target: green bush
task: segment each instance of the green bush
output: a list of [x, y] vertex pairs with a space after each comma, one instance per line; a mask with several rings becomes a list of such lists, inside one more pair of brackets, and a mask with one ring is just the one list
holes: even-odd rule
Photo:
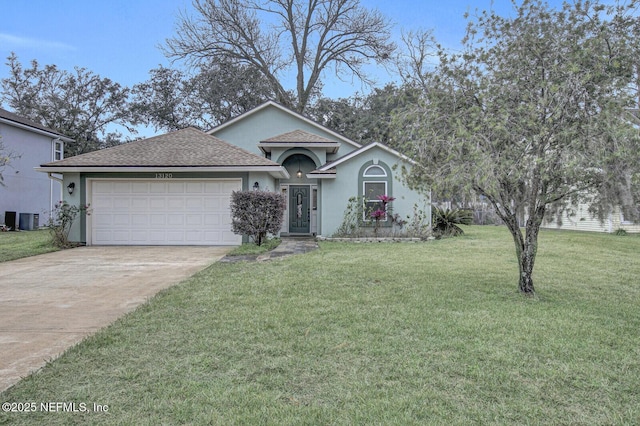
[[268, 234], [276, 234], [280, 231], [283, 222], [286, 203], [284, 196], [279, 193], [267, 191], [234, 191], [232, 194], [231, 206], [232, 220], [232, 230], [235, 234], [248, 235], [259, 247]]
[[460, 209], [445, 209], [434, 206], [432, 216], [432, 229], [436, 238], [463, 235], [464, 231], [457, 225], [471, 225], [473, 222], [473, 216], [472, 211]]

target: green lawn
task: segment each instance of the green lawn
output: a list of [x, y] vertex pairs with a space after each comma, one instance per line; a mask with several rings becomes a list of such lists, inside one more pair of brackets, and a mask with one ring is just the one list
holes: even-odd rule
[[465, 237], [414, 244], [367, 244], [321, 243], [318, 251], [277, 261], [217, 264], [159, 295], [138, 310], [79, 345], [0, 396], [0, 402], [39, 402], [58, 401], [108, 405], [108, 413], [0, 413], [0, 424], [259, 424], [288, 425], [313, 424], [565, 424], [602, 425], [637, 424], [640, 420], [640, 237], [543, 231], [535, 274], [538, 295], [531, 299], [517, 293], [517, 269], [510, 236], [503, 227], [471, 227]]
[[0, 232], [0, 262], [2, 262], [45, 253], [60, 250], [51, 243], [51, 236], [48, 230], [38, 230], [36, 231], [4, 232]]

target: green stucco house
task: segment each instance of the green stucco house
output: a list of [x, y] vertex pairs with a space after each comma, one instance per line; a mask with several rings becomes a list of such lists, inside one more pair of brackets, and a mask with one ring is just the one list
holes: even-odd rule
[[333, 235], [342, 221], [350, 197], [362, 196], [374, 207], [379, 195], [394, 196], [393, 211], [403, 216], [411, 215], [416, 205], [429, 209], [429, 195], [410, 190], [403, 181], [402, 170], [415, 166], [411, 159], [380, 143], [374, 143], [363, 146], [309, 119], [274, 102], [268, 102], [205, 133], [193, 128], [189, 128], [41, 165], [39, 171], [62, 176], [66, 201], [73, 205], [90, 205], [90, 213], [74, 224], [70, 239], [90, 245], [238, 245], [243, 238], [232, 233], [229, 204], [231, 191], [244, 190], [279, 191], [287, 197], [287, 208], [281, 235]]

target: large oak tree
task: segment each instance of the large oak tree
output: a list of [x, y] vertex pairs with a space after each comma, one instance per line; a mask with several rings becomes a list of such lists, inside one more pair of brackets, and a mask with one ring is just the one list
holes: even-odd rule
[[73, 139], [75, 142], [65, 144], [65, 157], [92, 151], [120, 143], [121, 134], [113, 130], [114, 126], [121, 126], [135, 134], [135, 130], [129, 123], [128, 99], [130, 90], [107, 78], [103, 78], [84, 68], [76, 67], [73, 72], [59, 69], [56, 65], [48, 65], [41, 67], [36, 60], [31, 61], [31, 67], [24, 68], [14, 53], [8, 57], [9, 77], [1, 80], [0, 100], [4, 101], [17, 114], [55, 130]]
[[640, 148], [637, 129], [631, 125], [629, 108], [634, 106], [637, 52], [633, 35], [639, 22], [632, 15], [639, 1], [607, 7], [591, 1], [576, 0], [554, 10], [541, 0], [524, 0], [507, 18], [485, 10], [471, 19], [461, 52], [453, 54], [440, 50], [438, 67], [422, 76], [423, 97], [420, 102], [398, 115], [397, 128], [407, 142], [400, 147], [413, 155], [424, 167], [414, 167], [413, 183], [426, 183], [441, 191], [473, 190], [491, 203], [512, 234], [519, 267], [519, 291], [528, 294], [534, 293], [533, 271], [538, 247], [538, 232], [545, 216], [581, 201], [590, 203], [594, 211], [607, 212], [615, 205], [621, 205], [629, 217], [638, 216], [637, 186], [640, 176]]
[[[223, 62], [230, 61], [253, 68], [267, 79], [278, 101], [302, 113], [313, 96], [321, 90], [321, 80], [325, 72], [332, 71], [339, 77], [346, 76], [370, 83], [364, 66], [372, 61], [383, 63], [388, 62], [395, 47], [390, 40], [390, 22], [380, 12], [362, 7], [358, 0], [193, 0], [193, 6], [196, 12], [192, 17], [184, 14], [179, 19], [176, 36], [167, 40], [165, 48], [166, 54], [171, 57], [185, 59], [193, 64], [203, 61]], [[291, 101], [285, 82], [289, 78], [295, 79], [295, 100]]]
[[132, 118], [135, 122], [153, 126], [157, 130], [171, 131], [194, 125], [203, 130], [207, 130], [247, 111], [274, 97], [271, 87], [263, 76], [248, 66], [236, 65], [229, 61], [201, 64], [193, 75], [175, 69], [160, 67], [150, 71], [150, 80], [136, 85], [132, 89], [133, 98], [131, 104]]

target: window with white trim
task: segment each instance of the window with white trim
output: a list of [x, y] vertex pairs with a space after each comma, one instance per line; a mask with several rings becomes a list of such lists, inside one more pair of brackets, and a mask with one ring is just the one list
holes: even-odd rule
[[363, 174], [364, 177], [386, 177], [387, 175], [386, 171], [381, 167], [377, 165], [373, 165], [366, 168]]
[[63, 158], [63, 145], [62, 141], [56, 140], [54, 142], [54, 154], [53, 159], [56, 160], [62, 160]]
[[[379, 209], [382, 209], [382, 201], [377, 197], [387, 194], [387, 181], [363, 181], [364, 207], [364, 221], [372, 221], [371, 213]], [[386, 214], [382, 220], [380, 221], [386, 221], [387, 219]]]
[[[370, 223], [374, 220], [370, 214], [378, 210], [383, 210], [383, 203], [378, 197], [384, 195], [391, 196], [392, 188], [392, 183], [391, 170], [387, 165], [380, 161], [374, 159], [363, 164], [360, 169], [359, 184], [359, 194], [363, 200], [363, 221]], [[386, 214], [377, 220], [388, 225], [390, 223]]]

